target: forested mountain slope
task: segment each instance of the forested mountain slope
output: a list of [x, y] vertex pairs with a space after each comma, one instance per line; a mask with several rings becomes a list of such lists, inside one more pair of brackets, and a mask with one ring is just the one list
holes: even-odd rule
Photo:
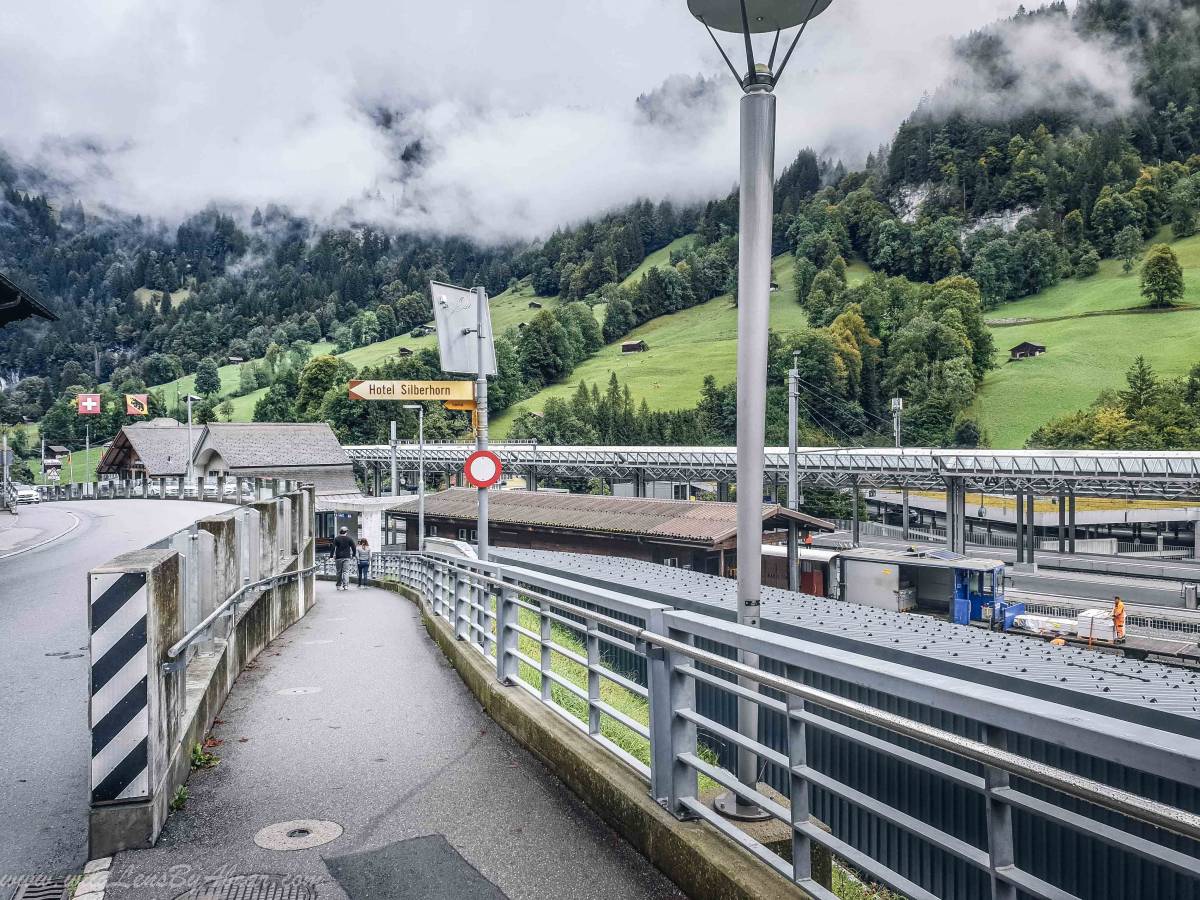
[[[437, 377], [436, 360], [410, 332], [429, 318], [427, 279], [485, 283], [496, 299], [501, 368], [490, 402], [501, 423], [528, 437], [628, 439], [578, 396], [578, 382], [604, 382], [616, 371], [626, 409], [690, 410], [708, 401], [710, 415], [677, 420], [642, 418], [651, 433], [725, 441], [728, 422], [705, 375], [723, 392], [731, 376], [738, 205], [735, 194], [689, 210], [646, 200], [521, 247], [476, 247], [466, 240], [385, 233], [363, 225], [327, 231], [274, 208], [241, 220], [214, 208], [174, 228], [46, 199], [52, 187], [1, 161], [0, 266], [35, 284], [64, 316], [60, 323], [29, 325], [0, 334], [3, 420], [47, 418], [47, 434], [73, 439], [62, 396], [77, 385], [106, 384], [114, 391], [174, 383], [155, 403], [171, 405], [175, 387], [207, 395], [202, 415], [330, 419], [347, 439], [378, 439], [386, 417], [407, 415], [380, 404], [364, 417], [344, 409], [338, 385], [350, 372]], [[906, 397], [910, 443], [1018, 442], [1057, 406], [1030, 402], [1025, 390], [1053, 391], [1053, 378], [1080, 380], [1062, 395], [1075, 405], [1088, 399], [1085, 367], [1052, 369], [1068, 352], [1031, 361], [1051, 372], [1048, 378], [1026, 378], [1034, 369], [996, 368], [1010, 338], [1041, 334], [1042, 322], [990, 328], [983, 319], [1020, 317], [1027, 304], [1043, 319], [1140, 301], [1139, 293], [1112, 288], [1113, 258], [1133, 259], [1149, 241], [1185, 239], [1196, 231], [1200, 186], [1200, 0], [1083, 0], [1071, 10], [1059, 2], [969, 35], [956, 50], [969, 82], [937, 86], [886, 146], [855, 171], [805, 151], [783, 172], [776, 190], [773, 368], [799, 350], [804, 361], [804, 408], [813, 437], [845, 443], [885, 441], [889, 397]], [[1062, 84], [1036, 85], [1026, 59], [1047, 40], [1091, 49], [1129, 79], [1120, 85], [1064, 68]], [[1095, 345], [1156, 321], [1191, 321], [1187, 312], [1087, 319], [1087, 334], [1054, 322], [1053, 344], [1106, 365]], [[1190, 246], [1180, 242], [1185, 304], [1195, 299]], [[621, 356], [615, 345], [631, 334], [650, 343], [647, 354]], [[446, 414], [433, 423], [442, 435], [460, 434], [466, 419]], [[244, 395], [222, 409], [222, 395], [232, 389]], [[255, 362], [218, 369], [230, 356]], [[782, 399], [772, 395], [769, 415], [777, 419]], [[1175, 330], [1147, 340], [1182, 341]]]

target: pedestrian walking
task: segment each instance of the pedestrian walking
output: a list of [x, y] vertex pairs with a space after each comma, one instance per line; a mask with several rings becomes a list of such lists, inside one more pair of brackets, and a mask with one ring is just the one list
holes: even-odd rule
[[356, 547], [353, 540], [348, 534], [348, 528], [344, 527], [339, 528], [339, 533], [333, 543], [333, 556], [335, 564], [337, 579], [337, 590], [348, 590], [350, 563], [356, 556]]
[[1115, 596], [1113, 606], [1112, 613], [1116, 642], [1123, 643], [1126, 638], [1126, 614], [1125, 605], [1119, 596]]
[[367, 587], [367, 581], [369, 573], [371, 553], [367, 539], [360, 538], [357, 549], [358, 585], [360, 589]]

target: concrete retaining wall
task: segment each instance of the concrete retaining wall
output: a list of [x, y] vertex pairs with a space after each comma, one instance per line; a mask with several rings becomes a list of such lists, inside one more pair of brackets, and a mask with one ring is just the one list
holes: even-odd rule
[[171, 801], [190, 773], [192, 748], [203, 739], [239, 674], [271, 640], [308, 612], [315, 598], [313, 573], [302, 574], [245, 594], [172, 664], [167, 651], [243, 586], [270, 576], [302, 572], [315, 560], [314, 496], [311, 486], [206, 519], [148, 549], [123, 555], [89, 573], [92, 689], [89, 720], [93, 741], [89, 842], [91, 858], [153, 845], [166, 821]]

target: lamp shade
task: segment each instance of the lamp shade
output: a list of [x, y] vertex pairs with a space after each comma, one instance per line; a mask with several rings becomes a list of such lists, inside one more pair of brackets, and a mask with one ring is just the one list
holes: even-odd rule
[[[744, 0], [750, 33], [763, 33], [792, 28], [825, 11], [832, 4], [830, 0], [804, 0]], [[688, 0], [688, 7], [692, 14], [714, 30], [743, 34], [742, 0]]]

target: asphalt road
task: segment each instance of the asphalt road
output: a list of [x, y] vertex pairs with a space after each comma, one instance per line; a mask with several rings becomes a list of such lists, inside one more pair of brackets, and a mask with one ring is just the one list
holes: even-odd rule
[[0, 886], [9, 878], [40, 874], [64, 874], [80, 871], [86, 859], [89, 747], [87, 719], [87, 652], [86, 571], [118, 554], [146, 546], [204, 516], [230, 509], [226, 505], [168, 500], [118, 500], [51, 503], [21, 507], [18, 519], [5, 521], [0, 532], [0, 706]]

